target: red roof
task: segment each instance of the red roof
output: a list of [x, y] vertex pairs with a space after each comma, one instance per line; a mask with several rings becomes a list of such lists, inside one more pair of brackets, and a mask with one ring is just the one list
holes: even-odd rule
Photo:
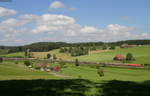
[[117, 55], [113, 58], [116, 60], [122, 60], [126, 58], [122, 55]]

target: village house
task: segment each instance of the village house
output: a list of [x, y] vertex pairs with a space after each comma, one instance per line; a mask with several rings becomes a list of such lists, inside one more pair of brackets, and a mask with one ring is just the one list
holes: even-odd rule
[[121, 61], [125, 59], [125, 56], [121, 55], [116, 55], [113, 59], [116, 61]]

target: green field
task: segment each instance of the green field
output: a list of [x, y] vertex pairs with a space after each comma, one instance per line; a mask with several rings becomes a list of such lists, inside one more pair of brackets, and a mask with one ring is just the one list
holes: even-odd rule
[[[26, 67], [21, 61], [17, 63], [16, 65], [14, 61], [5, 62], [1, 63], [0, 66], [0, 86], [1, 84], [0, 90], [4, 90], [0, 93], [3, 96], [21, 96], [19, 95], [26, 96], [91, 96], [96, 95], [100, 96], [106, 94], [108, 94], [105, 96], [112, 96], [112, 93], [115, 94], [114, 96], [119, 96], [124, 92], [126, 93], [122, 96], [141, 96], [141, 91], [143, 92], [147, 92], [149, 93], [142, 93], [142, 95], [145, 94], [150, 94], [149, 91], [150, 87], [148, 82], [144, 82], [150, 80], [150, 70], [138, 69], [129, 69], [115, 68], [103, 67], [104, 72], [105, 76], [104, 77], [100, 77], [97, 73], [97, 69], [92, 67], [86, 66], [80, 66], [76, 67], [75, 65], [71, 64], [66, 64], [61, 70], [61, 72], [55, 73], [56, 75], [52, 74], [50, 75], [51, 72], [44, 72]], [[51, 67], [52, 66], [57, 66], [60, 64], [56, 63], [49, 63]], [[117, 90], [114, 93], [113, 92], [113, 90]], [[6, 92], [11, 89], [12, 91]], [[135, 90], [139, 90], [140, 91], [135, 91]], [[135, 88], [140, 87], [137, 89]]]
[[[146, 69], [132, 69], [120, 68], [102, 67], [102, 68], [104, 72], [104, 77], [100, 77], [97, 73], [97, 69], [95, 67], [97, 66], [78, 66], [78, 67], [73, 64], [66, 64], [62, 69], [61, 67], [61, 72], [43, 72], [39, 70], [35, 70], [34, 68], [29, 68], [24, 65], [22, 61], [18, 61], [18, 65], [17, 63], [16, 65], [14, 61], [5, 61], [2, 63], [0, 63], [0, 87], [1, 85], [0, 90], [2, 90], [0, 94], [0, 95], [5, 96], [150, 96], [150, 91], [149, 93], [150, 87], [150, 70]], [[112, 60], [115, 55], [120, 54], [125, 55], [128, 53], [132, 53], [136, 60], [136, 61], [130, 63], [134, 63], [143, 64], [145, 63], [150, 64], [150, 59], [149, 61], [150, 55], [150, 46], [140, 46], [142, 47], [128, 48], [124, 49], [106, 50], [101, 50], [93, 51], [88, 55], [76, 57], [80, 60], [78, 61], [109, 62], [115, 62]], [[76, 58], [72, 57], [68, 54], [63, 53], [59, 53], [59, 52], [58, 48], [57, 50], [53, 50], [48, 52], [33, 52], [35, 58], [45, 58], [48, 53], [52, 54], [56, 54], [57, 58], [61, 58], [64, 60], [72, 60]], [[24, 52], [20, 52], [18, 53], [6, 54], [4, 54], [0, 56], [11, 57], [24, 57]], [[48, 62], [48, 63], [51, 67], [58, 66], [61, 64]], [[34, 61], [33, 64], [39, 63], [39, 61]], [[7, 92], [7, 91], [11, 89], [11, 91]]]
[[[92, 52], [91, 51], [89, 55], [80, 56], [76, 57], [72, 57], [68, 54], [64, 53], [59, 53], [59, 50], [58, 49], [47, 52], [32, 52], [35, 58], [46, 58], [46, 56], [48, 53], [52, 54], [56, 54], [56, 55], [58, 59], [61, 58], [64, 60], [75, 60], [73, 59], [77, 58], [81, 61], [85, 61], [98, 62], [114, 62], [113, 60], [114, 56], [118, 55], [119, 54], [126, 56], [127, 53], [132, 53], [136, 60], [130, 63], [144, 64], [147, 63], [145, 64], [150, 64], [150, 59], [149, 61], [150, 55], [150, 45], [143, 45], [145, 46], [130, 48], [126, 48], [122, 49], [118, 48], [114, 50], [102, 51], [104, 50], [99, 50]], [[20, 53], [15, 53], [2, 55], [0, 56], [11, 57], [24, 57], [24, 52], [18, 52]]]
[[56, 79], [57, 77], [51, 75], [46, 72], [44, 72], [38, 71], [34, 69], [30, 69], [24, 65], [23, 64], [22, 62], [19, 62], [19, 64], [15, 64], [14, 62], [3, 62], [5, 63], [0, 63], [0, 80], [16, 79]]
[[142, 64], [146, 63], [150, 64], [150, 59], [149, 61], [150, 55], [150, 45], [146, 45], [148, 46], [144, 46], [131, 48], [118, 49], [106, 52], [102, 52], [91, 54], [85, 56], [81, 56], [77, 57], [80, 61], [88, 61], [103, 62], [114, 62], [113, 60], [114, 56], [118, 55], [119, 54], [126, 56], [127, 53], [132, 53], [136, 60], [133, 62], [132, 63]]

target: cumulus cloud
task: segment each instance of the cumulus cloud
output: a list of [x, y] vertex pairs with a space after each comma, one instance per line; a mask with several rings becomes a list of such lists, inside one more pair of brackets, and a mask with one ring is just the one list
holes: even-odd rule
[[0, 18], [2, 16], [6, 16], [13, 15], [17, 13], [16, 11], [12, 9], [8, 9], [6, 8], [0, 7]]
[[53, 10], [54, 9], [66, 9], [72, 11], [77, 9], [75, 8], [73, 8], [66, 5], [62, 2], [60, 1], [56, 1], [52, 2], [49, 6], [49, 8]]
[[55, 9], [60, 8], [64, 8], [65, 6], [62, 2], [58, 1], [55, 1], [50, 4], [50, 8], [54, 8]]
[[80, 31], [84, 33], [92, 33], [98, 31], [96, 28], [89, 26], [84, 26]]
[[11, 18], [4, 20], [0, 22], [0, 34], [2, 38], [1, 38], [0, 42], [7, 42], [7, 41], [15, 43], [16, 42], [21, 44], [21, 40], [22, 42], [23, 43], [28, 42], [26, 43], [34, 42], [50, 40], [53, 41], [75, 42], [100, 41], [116, 41], [120, 40], [137, 39], [149, 39], [150, 37], [150, 33], [145, 33], [137, 34], [133, 33], [134, 29], [133, 27], [120, 25], [118, 24], [109, 24], [105, 27], [100, 29], [92, 26], [83, 26], [77, 23], [75, 19], [71, 17], [63, 15], [49, 14], [38, 15], [30, 14], [26, 14], [21, 16], [20, 16], [17, 18]]

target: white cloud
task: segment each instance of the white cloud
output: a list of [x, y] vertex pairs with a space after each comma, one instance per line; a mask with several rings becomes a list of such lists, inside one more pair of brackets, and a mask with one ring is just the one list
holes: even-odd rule
[[110, 24], [106, 27], [111, 31], [130, 31], [134, 29], [133, 27], [129, 27], [123, 26], [116, 24]]
[[58, 1], [55, 1], [50, 4], [50, 8], [54, 8], [55, 9], [60, 8], [64, 8], [65, 6], [62, 2]]
[[27, 23], [21, 20], [17, 20], [13, 18], [8, 18], [10, 19], [5, 20], [0, 23], [1, 26], [13, 27], [22, 26], [23, 25]]
[[64, 31], [66, 27], [67, 27], [75, 23], [75, 20], [72, 18], [67, 16], [61, 15], [55, 15], [45, 14], [41, 16], [40, 17], [40, 18], [36, 20], [37, 23], [35, 29], [33, 29], [34, 34], [35, 33], [48, 32], [60, 31]]
[[84, 33], [92, 33], [97, 31], [97, 29], [93, 27], [89, 26], [84, 26], [80, 31]]
[[52, 2], [49, 6], [50, 9], [66, 9], [72, 11], [76, 10], [76, 8], [73, 8], [66, 5], [62, 2], [60, 1], [56, 1]]
[[4, 7], [0, 7], [0, 16], [6, 16], [13, 15], [17, 13], [15, 10], [3, 8]]
[[[2, 38], [1, 38], [0, 42], [7, 42], [7, 41], [11, 42], [11, 40], [12, 40], [13, 43], [20, 41], [19, 43], [21, 44], [21, 41], [26, 42], [35, 42], [45, 40], [70, 42], [74, 42], [100, 41], [116, 41], [120, 40], [137, 39], [150, 39], [150, 35], [149, 33], [145, 33], [137, 34], [133, 33], [134, 29], [133, 27], [128, 26], [124, 26], [117, 24], [110, 24], [108, 25], [104, 28], [99, 29], [95, 27], [91, 26], [83, 26], [79, 24], [77, 24], [74, 18], [68, 16], [62, 15], [51, 14], [35, 15], [31, 14], [27, 14], [25, 15], [20, 16], [17, 18], [10, 18], [6, 20], [0, 22], [0, 34]], [[14, 40], [10, 39], [11, 37]]]

